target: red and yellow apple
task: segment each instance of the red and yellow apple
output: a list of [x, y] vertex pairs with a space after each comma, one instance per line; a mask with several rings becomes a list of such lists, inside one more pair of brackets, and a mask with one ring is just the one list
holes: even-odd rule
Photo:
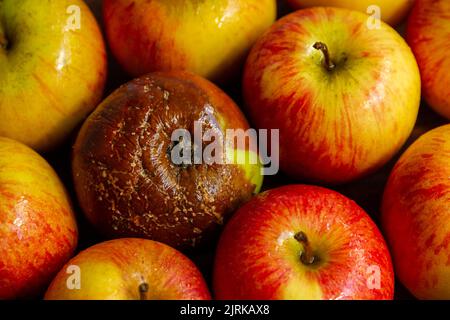
[[406, 17], [410, 9], [414, 2], [414, 0], [394, 0], [396, 1], [388, 0], [347, 0], [286, 0], [292, 8], [297, 9], [321, 6], [347, 8], [345, 9], [355, 10], [372, 15], [374, 7], [372, 6], [377, 6], [380, 14], [381, 19], [389, 24], [394, 26], [403, 21]]
[[280, 129], [280, 167], [290, 176], [317, 182], [335, 184], [351, 181], [376, 170], [386, 163], [403, 145], [414, 127], [420, 103], [420, 75], [414, 56], [404, 40], [396, 31], [383, 22], [379, 29], [368, 30], [366, 23], [367, 17], [359, 12], [335, 8], [311, 8], [297, 11], [279, 20], [254, 46], [246, 64], [243, 85], [246, 104], [250, 119], [258, 128]]
[[148, 240], [134, 238], [125, 238], [104, 242], [93, 246], [81, 252], [64, 266], [53, 281], [45, 294], [45, 299], [50, 300], [209, 300], [210, 296], [207, 286], [201, 274], [194, 264], [186, 257], [175, 249], [161, 243]]
[[224, 82], [237, 72], [246, 55], [257, 38], [275, 21], [276, 13], [276, 0], [210, 0], [196, 1], [174, 0], [157, 0], [153, 1], [139, 0], [105, 0], [104, 5], [104, 21], [111, 49], [124, 69], [134, 76], [139, 76], [152, 71], [187, 70], [196, 73], [209, 79]]
[[[83, 125], [74, 147], [72, 168], [75, 186], [81, 207], [91, 223], [106, 237], [143, 237], [162, 242], [177, 248], [197, 247], [215, 238], [223, 222], [240, 206], [258, 192], [262, 183], [261, 167], [258, 163], [245, 160], [241, 163], [209, 162], [203, 156], [210, 144], [199, 131], [222, 134], [225, 138], [228, 130], [249, 130], [247, 121], [237, 106], [224, 92], [207, 80], [190, 73], [175, 71], [147, 74], [122, 86], [103, 101]], [[176, 162], [172, 153], [181, 145], [193, 145], [191, 149], [186, 151], [187, 161]], [[256, 150], [235, 145], [236, 149], [216, 150], [225, 156], [250, 153]], [[189, 136], [183, 142], [173, 136], [177, 130], [185, 130]], [[195, 155], [194, 149], [201, 151], [200, 158]]]
[[106, 59], [103, 39], [95, 19], [82, 0], [52, 0], [48, 1], [30, 0], [5, 0], [0, 2], [0, 136], [5, 136], [22, 142], [39, 151], [46, 151], [63, 141], [75, 127], [97, 104], [101, 98], [106, 76]]
[[422, 79], [423, 95], [430, 106], [437, 112], [448, 119], [450, 119], [450, 76], [449, 72], [450, 68], [450, 57], [449, 53], [450, 47], [450, 1], [444, 0], [417, 0], [410, 16], [407, 31], [407, 40], [411, 47], [417, 59], [421, 73]]
[[221, 299], [386, 299], [392, 299], [394, 290], [394, 278], [390, 256], [382, 235], [367, 214], [352, 201], [336, 192], [319, 187], [300, 185], [293, 185], [271, 190], [258, 195], [240, 209], [226, 226], [217, 249], [214, 270], [214, 289], [216, 298]]
[[450, 299], [450, 125], [445, 125], [429, 132], [420, 137], [402, 156], [394, 168], [392, 172], [385, 190], [382, 208], [382, 222], [393, 257], [396, 273], [401, 282], [419, 299]]
[[5, 138], [0, 138], [0, 299], [26, 298], [35, 296], [43, 292], [61, 266], [69, 260], [77, 244], [77, 226], [68, 196], [57, 175], [45, 160], [32, 150], [21, 143]]

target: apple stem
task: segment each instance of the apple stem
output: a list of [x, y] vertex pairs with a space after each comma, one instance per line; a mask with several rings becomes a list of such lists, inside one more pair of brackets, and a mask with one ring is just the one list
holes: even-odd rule
[[149, 285], [145, 282], [144, 282], [140, 284], [139, 287], [140, 300], [148, 300], [147, 298], [147, 294], [149, 289]]
[[316, 263], [316, 258], [313, 253], [310, 243], [306, 235], [303, 231], [301, 231], [296, 234], [295, 234], [294, 238], [303, 245], [303, 251], [300, 256], [300, 259], [303, 264], [308, 265], [312, 265], [315, 261]]
[[336, 66], [332, 60], [331, 60], [329, 51], [327, 45], [321, 42], [316, 42], [313, 46], [316, 50], [320, 50], [323, 53], [324, 57], [324, 64], [327, 70], [327, 71], [331, 71], [335, 69]]

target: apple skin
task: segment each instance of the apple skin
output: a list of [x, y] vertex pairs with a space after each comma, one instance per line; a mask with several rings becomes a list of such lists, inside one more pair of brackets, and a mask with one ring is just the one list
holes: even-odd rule
[[41, 294], [64, 263], [68, 261], [76, 248], [78, 232], [74, 214], [72, 210], [69, 198], [59, 178], [47, 162], [31, 149], [20, 143], [0, 136], [0, 299], [30, 298]]
[[[74, 147], [72, 164], [75, 187], [81, 207], [90, 221], [101, 233], [109, 238], [124, 237], [141, 237], [159, 241], [180, 249], [186, 249], [207, 244], [215, 237], [224, 220], [261, 188], [262, 178], [259, 164], [209, 164], [205, 162], [184, 167], [172, 163], [169, 151], [172, 145], [171, 136], [175, 129], [186, 129], [192, 132], [196, 121], [200, 123], [204, 131], [211, 129], [224, 134], [227, 129], [249, 129], [248, 123], [235, 103], [221, 90], [210, 82], [196, 75], [180, 71], [175, 72], [153, 73], [134, 80], [122, 86], [106, 99], [87, 120], [81, 130]], [[252, 150], [237, 150], [237, 152], [252, 152]], [[203, 141], [203, 148], [208, 144]]]
[[388, 181], [383, 198], [382, 211], [382, 223], [393, 257], [396, 273], [401, 282], [419, 299], [450, 299], [450, 179], [450, 125], [446, 125], [428, 132], [419, 138], [402, 156], [394, 168]]
[[[420, 76], [417, 64], [411, 51], [403, 39], [390, 27], [382, 22], [380, 30], [366, 30], [366, 16], [359, 12], [335, 8], [311, 8], [297, 11], [279, 20], [258, 41], [250, 53], [244, 73], [243, 87], [247, 110], [251, 121], [257, 128], [280, 129], [280, 168], [290, 176], [318, 183], [337, 184], [355, 180], [380, 168], [400, 149], [411, 133], [416, 120], [420, 103]], [[312, 47], [319, 42], [326, 44], [336, 68], [329, 72], [325, 67], [324, 53]]]
[[450, 76], [448, 72], [450, 69], [450, 58], [448, 53], [450, 49], [449, 41], [450, 35], [450, 2], [445, 0], [436, 1], [426, 0], [417, 0], [409, 19], [407, 30], [407, 40], [411, 47], [416, 57], [421, 72], [422, 80], [423, 94], [425, 99], [432, 108], [437, 112], [448, 119], [450, 119], [450, 93], [448, 89], [450, 85]]
[[[3, 0], [0, 5], [0, 69], [0, 136], [5, 136], [22, 142], [39, 151], [47, 151], [62, 142], [88, 113], [97, 105], [101, 98], [106, 77], [106, 59], [104, 42], [96, 21], [86, 4], [80, 0], [54, 0], [48, 1], [26, 0]], [[80, 29], [69, 31], [64, 30], [73, 13], [67, 13], [68, 8], [74, 5], [80, 8]]]
[[350, 0], [286, 0], [291, 7], [295, 9], [299, 9], [322, 6], [331, 7], [336, 7], [359, 11], [367, 14], [368, 9], [370, 6], [375, 5], [379, 7], [381, 11], [381, 19], [394, 27], [405, 19], [415, 0], [398, 0], [394, 1], [388, 0], [356, 0], [358, 1]]
[[[300, 299], [392, 299], [394, 290], [394, 276], [389, 252], [381, 234], [368, 215], [355, 203], [337, 192], [319, 187], [303, 185], [290, 185], [264, 192], [254, 198], [241, 208], [237, 212], [226, 226], [218, 245], [214, 269], [214, 287], [215, 297], [219, 299], [295, 300]], [[300, 258], [303, 251], [302, 246], [293, 236], [299, 232], [304, 232], [317, 259], [318, 264], [304, 265]], [[367, 284], [369, 275], [367, 271], [370, 266], [378, 266], [380, 271], [380, 289], [370, 289]]]
[[133, 76], [139, 76], [149, 72], [158, 71], [185, 70], [193, 72], [214, 81], [225, 82], [239, 71], [251, 47], [260, 35], [276, 20], [276, 0], [205, 0], [201, 1], [157, 0], [153, 1], [137, 0], [104, 0], [104, 20], [110, 46], [114, 54], [125, 70]]
[[[210, 295], [207, 286], [199, 270], [188, 258], [178, 251], [164, 244], [149, 240], [133, 238], [125, 238], [105, 242], [95, 245], [81, 252], [64, 266], [52, 282], [45, 295], [45, 300], [181, 300], [210, 300]], [[69, 266], [79, 266], [80, 284], [80, 289], [68, 289], [67, 283], [72, 274], [66, 272]], [[140, 289], [142, 283], [148, 284], [148, 291], [146, 295], [142, 296]]]

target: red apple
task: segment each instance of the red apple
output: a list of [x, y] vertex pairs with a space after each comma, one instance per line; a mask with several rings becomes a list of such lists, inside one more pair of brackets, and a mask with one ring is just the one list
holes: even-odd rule
[[237, 212], [226, 226], [218, 246], [214, 269], [214, 288], [217, 299], [393, 299], [394, 279], [390, 256], [382, 236], [376, 226], [365, 212], [351, 200], [336, 192], [319, 187], [300, 185], [282, 187], [265, 192], [254, 198]]
[[191, 1], [169, 0], [105, 0], [104, 5], [104, 21], [111, 49], [120, 63], [131, 75], [138, 76], [154, 71], [186, 70], [193, 72], [209, 79], [224, 82], [238, 71], [251, 47], [260, 35], [276, 20], [276, 0], [213, 0]]
[[81, 252], [64, 266], [53, 281], [45, 295], [45, 299], [50, 300], [200, 300], [210, 300], [210, 294], [201, 274], [193, 263], [181, 253], [167, 245], [149, 240], [128, 238], [109, 241], [95, 245]]
[[369, 30], [367, 24], [367, 16], [359, 12], [333, 8], [313, 8], [298, 11], [279, 20], [255, 45], [247, 61], [243, 83], [245, 99], [250, 119], [259, 128], [280, 129], [280, 167], [290, 176], [318, 182], [335, 184], [351, 181], [376, 170], [386, 163], [403, 145], [414, 127], [420, 103], [420, 77], [417, 64], [411, 51], [401, 36], [393, 29], [382, 22], [379, 29]]
[[411, 46], [419, 65], [422, 77], [422, 83], [425, 99], [435, 111], [450, 120], [450, 73], [449, 75], [450, 65], [450, 1], [446, 0], [416, 0], [413, 10], [410, 16], [407, 31], [407, 41]]
[[56, 174], [46, 161], [31, 149], [15, 141], [0, 137], [0, 299], [26, 298], [35, 296], [43, 292], [55, 274], [71, 256], [77, 244], [77, 228], [76, 223], [69, 199], [64, 187]]
[[382, 220], [387, 239], [392, 251], [395, 269], [399, 278], [403, 283], [417, 298], [426, 299], [450, 299], [450, 124], [430, 131], [419, 138], [402, 156], [394, 168], [392, 172], [385, 190], [382, 208]]
[[[228, 129], [248, 129], [248, 123], [237, 106], [224, 92], [208, 81], [198, 76], [183, 72], [151, 73], [134, 80], [119, 88], [102, 103], [83, 125], [73, 150], [73, 177], [80, 205], [88, 218], [101, 233], [109, 237], [143, 237], [162, 242], [178, 248], [196, 247], [207, 243], [215, 237], [224, 220], [261, 188], [262, 178], [259, 164], [244, 163], [232, 164], [209, 163], [202, 158], [198, 163], [190, 160], [195, 156], [187, 150], [188, 163], [178, 163], [172, 159], [172, 152], [182, 144], [193, 145], [202, 151], [208, 144], [200, 134], [196, 134], [197, 126], [204, 132], [211, 131], [225, 134]], [[187, 130], [190, 137], [178, 145], [172, 138], [175, 130]], [[231, 152], [253, 152], [250, 150], [236, 149]]]

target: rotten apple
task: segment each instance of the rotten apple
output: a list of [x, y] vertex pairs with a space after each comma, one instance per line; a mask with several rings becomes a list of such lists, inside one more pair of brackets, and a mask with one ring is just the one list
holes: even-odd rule
[[[258, 152], [247, 145], [232, 149], [218, 142], [217, 155], [219, 160], [224, 157], [226, 161], [215, 161], [206, 155], [212, 140], [216, 141], [230, 130], [249, 129], [248, 124], [238, 107], [224, 92], [208, 81], [198, 76], [183, 72], [152, 73], [129, 82], [118, 89], [103, 102], [83, 125], [73, 150], [73, 176], [80, 204], [88, 218], [102, 233], [110, 237], [143, 237], [163, 242], [178, 248], [194, 247], [215, 235], [218, 228], [228, 216], [260, 189], [262, 182], [262, 173], [259, 161], [253, 162], [251, 155]], [[243, 154], [244, 161], [230, 161], [239, 155]], [[174, 140], [175, 133], [180, 131], [186, 133]], [[207, 132], [217, 134], [213, 140], [211, 134], [208, 138]], [[173, 155], [182, 155], [180, 160]]]

